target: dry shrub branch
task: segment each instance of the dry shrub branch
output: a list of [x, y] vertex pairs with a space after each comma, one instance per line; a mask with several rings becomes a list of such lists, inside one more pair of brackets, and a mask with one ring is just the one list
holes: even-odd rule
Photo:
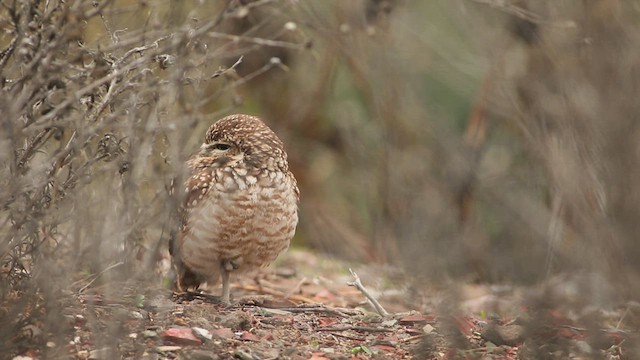
[[[243, 100], [235, 89], [253, 79], [284, 66], [275, 56], [240, 75], [236, 71], [245, 55], [261, 47], [299, 49], [303, 46], [272, 33], [272, 38], [233, 32], [230, 23], [241, 22], [251, 11], [273, 12], [273, 1], [235, 2], [195, 6], [187, 2], [142, 1], [36, 1], [2, 1], [0, 9], [0, 121], [0, 264], [2, 268], [0, 286], [0, 342], [3, 354], [16, 354], [31, 340], [40, 341], [50, 334], [61, 334], [57, 330], [65, 321], [60, 307], [64, 296], [74, 292], [83, 292], [110, 279], [143, 275], [152, 276], [168, 234], [172, 229], [172, 214], [180, 200], [178, 194], [171, 194], [168, 189], [172, 181], [181, 181], [182, 165], [188, 155], [193, 133], [210, 124], [212, 118], [241, 104]], [[25, 326], [37, 323], [39, 334], [25, 334]]]

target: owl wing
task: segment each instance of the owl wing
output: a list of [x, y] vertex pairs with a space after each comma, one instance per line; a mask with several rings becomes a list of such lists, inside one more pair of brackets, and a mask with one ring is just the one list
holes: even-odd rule
[[180, 224], [178, 229], [170, 238], [169, 250], [173, 260], [178, 279], [177, 288], [181, 290], [198, 286], [204, 280], [197, 277], [191, 270], [186, 267], [181, 258], [180, 249], [181, 245], [185, 238], [185, 233], [188, 229], [192, 209], [198, 205], [207, 195], [213, 179], [214, 181], [212, 172], [205, 169], [196, 167], [192, 171], [192, 175], [184, 183], [186, 194], [182, 205], [179, 211]]

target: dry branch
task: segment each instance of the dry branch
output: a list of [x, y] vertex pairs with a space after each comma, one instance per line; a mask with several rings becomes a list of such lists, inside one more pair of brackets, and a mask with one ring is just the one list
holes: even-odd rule
[[319, 331], [345, 331], [352, 330], [366, 332], [394, 332], [397, 330], [388, 328], [376, 327], [359, 326], [353, 325], [348, 325], [344, 326], [328, 327], [317, 328], [314, 330]]
[[372, 305], [379, 315], [383, 316], [387, 316], [390, 314], [382, 306], [370, 293], [364, 286], [361, 281], [358, 275], [351, 269], [348, 269], [355, 280], [352, 282], [347, 282], [348, 285], [356, 287], [367, 299]]

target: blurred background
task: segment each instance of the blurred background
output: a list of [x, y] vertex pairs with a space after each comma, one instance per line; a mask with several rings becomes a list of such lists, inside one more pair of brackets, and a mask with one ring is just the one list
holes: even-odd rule
[[[516, 0], [387, 0], [73, 1], [0, 1], [0, 204], [1, 318], [16, 319], [54, 298], [80, 281], [115, 267], [157, 280], [149, 270], [162, 267], [181, 194], [169, 194], [170, 182], [184, 179], [184, 161], [197, 150], [207, 127], [222, 116], [238, 112], [259, 115], [282, 137], [301, 189], [300, 222], [293, 246], [316, 249], [348, 261], [397, 265], [423, 283], [494, 283], [539, 284], [560, 274], [584, 274], [580, 302], [613, 305], [638, 296], [640, 243], [640, 185], [637, 174], [640, 162], [640, 104], [635, 97], [640, 87], [640, 2], [634, 0], [552, 1]], [[2, 338], [8, 337], [25, 324], [3, 321]]]

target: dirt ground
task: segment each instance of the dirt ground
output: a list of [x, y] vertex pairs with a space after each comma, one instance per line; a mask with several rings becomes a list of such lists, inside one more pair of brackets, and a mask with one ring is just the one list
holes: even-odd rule
[[91, 359], [328, 359], [537, 359], [541, 353], [533, 351], [542, 347], [549, 358], [604, 358], [611, 359], [634, 358], [623, 345], [633, 343], [631, 333], [624, 330], [622, 318], [630, 313], [630, 307], [609, 313], [609, 329], [599, 330], [600, 346], [594, 348], [593, 331], [577, 326], [575, 317], [560, 308], [536, 315], [557, 325], [538, 334], [531, 332], [531, 314], [527, 313], [522, 292], [509, 287], [472, 285], [462, 286], [453, 299], [451, 291], [419, 287], [398, 269], [374, 265], [353, 267], [367, 290], [375, 297], [389, 314], [381, 317], [360, 291], [348, 284], [354, 280], [348, 265], [307, 251], [294, 250], [288, 252], [275, 267], [253, 277], [235, 279], [232, 288], [233, 305], [225, 306], [218, 302], [219, 287], [206, 288], [202, 293], [175, 294], [161, 287], [146, 289], [125, 281], [120, 284], [106, 283], [70, 293], [61, 300], [64, 304], [64, 344], [55, 343], [53, 334], [39, 334], [35, 325], [31, 334], [42, 346], [26, 346], [23, 353], [15, 359], [60, 358]]

